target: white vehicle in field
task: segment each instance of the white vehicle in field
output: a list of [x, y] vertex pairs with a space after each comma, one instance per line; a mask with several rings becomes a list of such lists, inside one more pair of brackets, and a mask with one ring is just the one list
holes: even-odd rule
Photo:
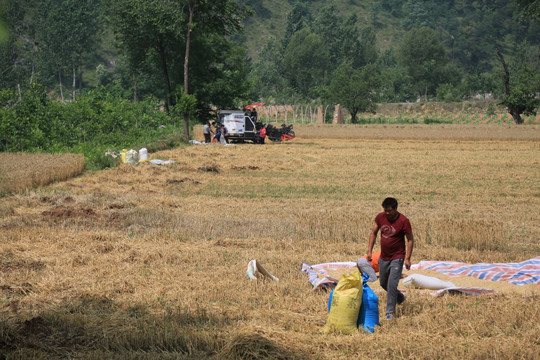
[[259, 136], [261, 128], [266, 127], [266, 138], [274, 142], [287, 141], [295, 138], [295, 134], [292, 129], [293, 125], [282, 124], [280, 129], [270, 124], [264, 124], [258, 121], [256, 108], [265, 104], [261, 102], [245, 106], [246, 111], [238, 110], [220, 110], [218, 113], [219, 119], [219, 123], [226, 127], [229, 133], [228, 138], [230, 142], [239, 142], [250, 141], [264, 143]]
[[227, 128], [229, 135], [229, 142], [241, 142], [248, 141], [259, 142], [259, 135], [256, 121], [250, 116], [250, 112], [245, 112], [238, 110], [219, 110], [219, 122]]

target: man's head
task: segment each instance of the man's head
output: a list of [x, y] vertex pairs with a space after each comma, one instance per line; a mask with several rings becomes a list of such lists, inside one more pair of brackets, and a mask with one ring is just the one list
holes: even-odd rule
[[389, 221], [392, 221], [396, 219], [399, 215], [399, 214], [397, 210], [398, 206], [398, 201], [394, 198], [388, 197], [383, 200], [382, 205], [383, 208], [386, 216]]

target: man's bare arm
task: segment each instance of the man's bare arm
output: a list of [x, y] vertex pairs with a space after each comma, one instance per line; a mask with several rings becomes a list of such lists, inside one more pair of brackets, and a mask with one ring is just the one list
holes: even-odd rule
[[370, 263], [372, 259], [372, 252], [374, 245], [375, 244], [377, 235], [379, 230], [379, 227], [375, 222], [374, 225], [370, 233], [369, 239], [369, 243], [367, 255], [367, 259]]
[[411, 266], [411, 258], [414, 245], [414, 237], [412, 232], [406, 234], [407, 242], [406, 256], [405, 259], [404, 263], [407, 270], [409, 270]]

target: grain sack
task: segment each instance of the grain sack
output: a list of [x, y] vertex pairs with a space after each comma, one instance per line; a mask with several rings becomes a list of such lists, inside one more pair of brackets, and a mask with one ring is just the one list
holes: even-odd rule
[[335, 331], [349, 334], [357, 331], [357, 322], [362, 299], [362, 281], [360, 272], [356, 271], [348, 275], [342, 275], [336, 287], [333, 292], [330, 310], [326, 324], [323, 330], [324, 334]]
[[444, 281], [434, 277], [431, 277], [419, 274], [411, 274], [401, 281], [405, 287], [412, 287], [421, 289], [425, 289], [438, 290], [448, 288], [456, 286], [451, 282]]
[[364, 280], [361, 308], [359, 312], [358, 321], [358, 327], [362, 326], [363, 331], [373, 333], [376, 325], [379, 325], [379, 310], [378, 306], [379, 302], [377, 296], [371, 289]]

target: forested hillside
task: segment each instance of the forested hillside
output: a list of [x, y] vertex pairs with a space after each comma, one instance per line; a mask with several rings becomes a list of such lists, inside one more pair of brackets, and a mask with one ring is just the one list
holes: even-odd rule
[[[97, 89], [134, 102], [151, 97], [159, 99], [168, 112], [175, 107], [178, 113], [205, 119], [211, 108], [238, 107], [249, 102], [260, 100], [270, 103], [342, 103], [352, 114], [374, 110], [374, 103], [425, 100], [458, 101], [476, 96], [500, 97], [505, 94], [502, 60], [509, 66], [509, 85], [524, 99], [539, 91], [540, 24], [537, 1], [487, 0], [483, 1], [403, 0], [364, 1], [354, 0], [317, 1], [303, 0], [177, 0], [4, 0], [1, 5], [0, 88], [21, 94], [32, 83], [40, 83], [47, 89], [50, 98], [63, 101], [75, 101], [88, 90]], [[496, 49], [500, 49], [502, 57], [497, 56]]]
[[419, 96], [454, 101], [479, 93], [502, 93], [501, 73], [502, 67], [495, 52], [498, 47], [510, 61], [538, 63], [539, 23], [522, 17], [514, 3], [507, 1], [401, 1], [395, 0], [373, 1], [254, 1], [256, 15], [246, 20], [245, 40], [255, 60], [254, 73], [258, 75], [263, 94], [272, 95], [282, 100], [284, 87], [289, 90], [286, 96], [298, 96], [302, 98], [317, 98], [323, 96], [332, 80], [344, 73], [350, 78], [352, 69], [343, 69], [333, 74], [344, 62], [357, 70], [373, 63], [381, 84], [368, 84], [371, 88], [378, 87], [381, 101], [395, 101], [414, 100]]

